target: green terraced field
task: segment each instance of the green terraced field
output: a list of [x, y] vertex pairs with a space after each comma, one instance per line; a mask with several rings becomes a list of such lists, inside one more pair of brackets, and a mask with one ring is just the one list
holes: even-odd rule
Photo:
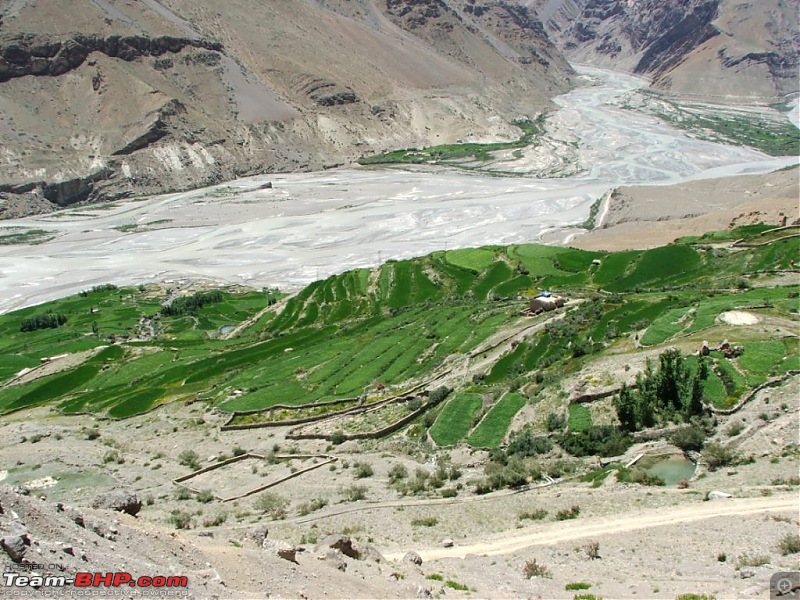
[[527, 398], [521, 394], [512, 392], [504, 395], [487, 413], [467, 438], [467, 443], [471, 446], [481, 448], [496, 448], [501, 444], [514, 417], [527, 402]]
[[471, 427], [472, 418], [482, 406], [483, 402], [480, 396], [473, 394], [457, 394], [447, 402], [429, 431], [431, 438], [440, 446], [450, 446], [456, 444], [464, 438]]
[[495, 260], [496, 254], [493, 250], [477, 248], [475, 249], [465, 249], [451, 250], [445, 253], [445, 257], [447, 262], [452, 265], [477, 272], [481, 272], [489, 266]]
[[784, 340], [775, 340], [755, 341], [744, 344], [744, 354], [738, 358], [738, 364], [745, 371], [747, 384], [753, 386], [763, 383], [768, 378], [790, 370], [800, 369], [800, 345], [796, 339], [786, 339]]
[[[798, 240], [773, 240], [765, 246], [707, 251], [688, 242], [641, 252], [601, 253], [526, 244], [439, 252], [413, 260], [390, 261], [375, 271], [358, 269], [314, 282], [286, 301], [282, 310], [269, 310], [231, 339], [219, 339], [221, 328], [238, 325], [269, 307], [280, 295], [262, 292], [225, 292], [221, 300], [175, 318], [158, 314], [167, 297], [162, 289], [103, 287], [72, 297], [0, 316], [0, 379], [7, 380], [23, 369], [38, 367], [41, 357], [94, 349], [96, 353], [68, 369], [28, 383], [0, 388], [0, 412], [51, 403], [65, 413], [92, 412], [120, 419], [144, 412], [165, 402], [201, 399], [226, 411], [261, 410], [277, 404], [296, 405], [368, 395], [385, 386], [408, 387], [426, 379], [431, 372], [472, 351], [499, 330], [537, 322], [519, 315], [527, 295], [546, 287], [588, 302], [567, 304], [565, 319], [536, 332], [506, 351], [471, 382], [470, 394], [458, 393], [445, 405], [430, 432], [438, 444], [451, 445], [467, 436], [482, 393], [501, 398], [469, 436], [469, 444], [485, 447], [498, 446], [525, 396], [508, 390], [561, 378], [635, 329], [648, 327], [641, 343], [659, 346], [715, 325], [718, 313], [740, 307], [796, 322], [799, 286], [749, 287], [749, 280], [777, 268], [787, 268], [800, 249]], [[733, 364], [723, 363], [706, 384], [708, 398], [721, 406], [771, 376], [800, 365], [796, 341], [756, 338], [742, 340], [746, 352]], [[22, 321], [49, 313], [65, 315], [67, 322], [53, 329], [21, 331]], [[136, 339], [142, 318], [151, 319], [156, 337], [141, 342]], [[572, 430], [588, 426], [579, 406], [571, 414]], [[735, 232], [746, 239], [764, 236], [764, 228], [753, 227]]]
[[568, 425], [571, 432], [579, 433], [588, 430], [592, 425], [592, 418], [591, 413], [588, 408], [581, 404], [569, 404], [569, 416]]
[[683, 246], [667, 246], [643, 252], [633, 271], [606, 286], [607, 290], [616, 292], [632, 290], [638, 287], [657, 285], [661, 286], [668, 282], [681, 279], [690, 279], [694, 277], [694, 271], [700, 263], [700, 256], [694, 248]]

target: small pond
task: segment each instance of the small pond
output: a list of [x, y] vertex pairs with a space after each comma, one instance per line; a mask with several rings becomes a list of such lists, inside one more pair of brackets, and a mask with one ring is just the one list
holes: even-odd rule
[[234, 330], [236, 326], [232, 325], [228, 325], [224, 326], [221, 326], [219, 330], [220, 334], [224, 335]]
[[661, 477], [667, 486], [674, 486], [678, 484], [681, 479], [690, 479], [694, 474], [696, 465], [680, 454], [665, 456], [644, 457], [640, 463], [639, 466], [649, 473]]

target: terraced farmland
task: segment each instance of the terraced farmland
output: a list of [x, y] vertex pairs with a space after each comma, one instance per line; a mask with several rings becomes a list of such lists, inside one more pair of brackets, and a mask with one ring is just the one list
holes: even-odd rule
[[432, 438], [439, 446], [450, 446], [455, 444], [465, 437], [471, 426], [472, 418], [482, 406], [483, 402], [480, 396], [475, 394], [458, 394], [447, 402], [429, 431]]
[[[765, 270], [788, 269], [800, 246], [798, 239], [775, 239], [758, 227], [743, 233], [772, 241], [763, 246], [711, 250], [685, 243], [643, 252], [603, 253], [530, 245], [438, 252], [415, 260], [391, 261], [372, 271], [360, 268], [313, 283], [280, 305], [276, 292], [226, 291], [220, 300], [178, 316], [164, 316], [160, 307], [177, 293], [153, 287], [120, 289], [105, 287], [0, 317], [0, 376], [8, 383], [0, 389], [0, 413], [48, 403], [67, 413], [91, 412], [123, 419], [169, 402], [200, 399], [229, 412], [264, 411], [277, 404], [288, 407], [340, 401], [331, 407], [352, 406], [357, 398], [376, 400], [427, 381], [435, 375], [448, 377], [461, 387], [440, 410], [429, 431], [436, 444], [447, 446], [466, 440], [472, 446], [492, 448], [501, 444], [514, 416], [535, 390], [568, 374], [631, 333], [646, 329], [641, 344], [660, 346], [715, 326], [719, 313], [734, 309], [757, 310], [767, 316], [796, 320], [798, 286], [751, 287], [749, 281]], [[745, 353], [734, 362], [719, 361], [705, 386], [708, 402], [725, 407], [748, 388], [800, 364], [796, 341], [755, 338], [743, 340]], [[573, 300], [558, 320], [541, 317], [543, 326], [512, 342], [508, 335], [490, 362], [471, 372], [469, 365], [488, 356], [482, 344], [503, 330], [512, 332], [531, 327], [531, 320], [520, 315], [529, 295], [546, 288]], [[399, 405], [340, 426], [350, 433], [377, 425], [411, 409]], [[50, 314], [64, 316], [61, 326], [21, 332], [23, 320], [37, 317], [44, 324]], [[279, 412], [236, 417], [242, 424], [291, 418], [291, 407]], [[79, 358], [43, 367], [40, 358], [91, 350]], [[500, 398], [472, 428], [484, 397]], [[322, 406], [301, 409], [296, 415], [323, 417], [329, 409]], [[571, 414], [572, 430], [586, 429], [585, 415]], [[51, 369], [36, 378], [36, 371], [8, 385], [23, 369]], [[249, 322], [232, 338], [223, 340], [223, 329]]]
[[486, 448], [496, 448], [501, 444], [509, 428], [514, 417], [527, 402], [527, 398], [521, 394], [512, 392], [504, 395], [486, 414], [474, 429], [467, 439], [467, 443], [473, 447]]

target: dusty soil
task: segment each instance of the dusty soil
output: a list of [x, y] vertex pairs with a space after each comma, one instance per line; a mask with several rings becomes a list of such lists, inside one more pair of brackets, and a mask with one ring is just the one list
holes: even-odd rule
[[800, 170], [794, 169], [753, 176], [730, 177], [665, 186], [657, 185], [618, 188], [606, 201], [595, 229], [585, 234], [578, 234], [568, 240], [569, 245], [590, 250], [618, 250], [650, 248], [670, 243], [677, 238], [757, 223], [771, 223], [779, 226], [785, 220], [790, 224], [800, 220], [800, 205], [798, 201], [798, 187], [800, 183]]
[[727, 311], [720, 314], [719, 318], [722, 322], [733, 325], [754, 325], [760, 322], [760, 318], [756, 315], [743, 311]]

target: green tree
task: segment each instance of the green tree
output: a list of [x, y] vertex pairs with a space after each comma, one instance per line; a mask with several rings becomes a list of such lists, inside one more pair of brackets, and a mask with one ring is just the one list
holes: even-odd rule
[[637, 430], [639, 425], [637, 400], [633, 392], [627, 385], [623, 384], [619, 392], [614, 399], [614, 404], [621, 426], [624, 431], [633, 432]]
[[698, 368], [696, 375], [693, 379], [690, 402], [685, 408], [685, 417], [689, 418], [699, 416], [705, 412], [705, 408], [703, 404], [703, 384], [707, 378], [709, 373], [708, 365], [705, 358], [701, 357], [699, 361]]
[[695, 417], [701, 416], [705, 410], [703, 403], [703, 383], [708, 375], [708, 364], [701, 358], [695, 370], [677, 349], [669, 349], [660, 355], [658, 371], [654, 370], [651, 361], [647, 361], [644, 372], [637, 374], [635, 388], [623, 386], [613, 401], [622, 429], [629, 432], [644, 428], [652, 427], [659, 423], [684, 421], [688, 422]]

